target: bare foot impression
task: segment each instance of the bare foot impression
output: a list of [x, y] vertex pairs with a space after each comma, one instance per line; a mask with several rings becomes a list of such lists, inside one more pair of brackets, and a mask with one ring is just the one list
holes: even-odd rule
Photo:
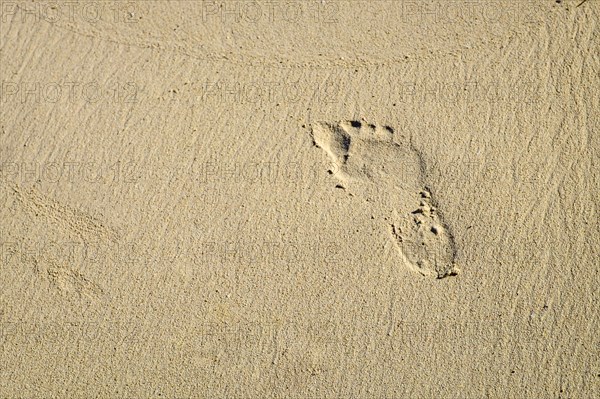
[[364, 121], [344, 121], [337, 123], [316, 123], [312, 129], [312, 137], [315, 145], [325, 151], [336, 166], [336, 171], [329, 170], [338, 180], [337, 187], [345, 190], [351, 195], [359, 196], [372, 204], [378, 216], [387, 222], [390, 234], [401, 257], [407, 266], [425, 276], [441, 278], [458, 274], [459, 270], [455, 264], [456, 250], [453, 236], [444, 222], [430, 191], [424, 183], [425, 167], [423, 159], [407, 137], [398, 137], [391, 127], [369, 124]]

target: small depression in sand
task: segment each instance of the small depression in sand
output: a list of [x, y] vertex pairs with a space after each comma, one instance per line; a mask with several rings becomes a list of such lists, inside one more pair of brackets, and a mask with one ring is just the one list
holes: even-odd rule
[[424, 180], [425, 165], [423, 159], [407, 137], [399, 137], [391, 127], [350, 120], [336, 123], [319, 122], [313, 126], [312, 133], [314, 144], [325, 152], [338, 167], [334, 174], [338, 181], [337, 187], [345, 190], [351, 195], [359, 196], [371, 203], [379, 217], [387, 224], [392, 238], [404, 263], [413, 270], [425, 276], [441, 278], [458, 274], [459, 270], [455, 264], [456, 248], [452, 234], [446, 225]]

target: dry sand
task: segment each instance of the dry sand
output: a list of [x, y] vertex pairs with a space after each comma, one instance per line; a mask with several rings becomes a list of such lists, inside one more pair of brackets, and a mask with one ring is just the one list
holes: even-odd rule
[[0, 397], [5, 398], [590, 398], [600, 397], [599, 195], [600, 1], [563, 0], [311, 1], [0, 1], [0, 241]]

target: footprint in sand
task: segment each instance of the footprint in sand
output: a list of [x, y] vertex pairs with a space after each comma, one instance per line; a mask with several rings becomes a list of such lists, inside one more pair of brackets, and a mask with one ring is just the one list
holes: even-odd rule
[[312, 133], [314, 144], [325, 151], [338, 168], [335, 172], [330, 171], [338, 180], [337, 187], [346, 190], [349, 194], [358, 196], [373, 204], [378, 217], [388, 224], [390, 235], [407, 266], [423, 275], [441, 278], [458, 274], [459, 270], [455, 264], [456, 250], [453, 237], [438, 211], [430, 190], [426, 186], [424, 181], [425, 167], [423, 159], [408, 138], [398, 136], [390, 126], [378, 126], [360, 121], [343, 121], [338, 123], [318, 123], [313, 126]]

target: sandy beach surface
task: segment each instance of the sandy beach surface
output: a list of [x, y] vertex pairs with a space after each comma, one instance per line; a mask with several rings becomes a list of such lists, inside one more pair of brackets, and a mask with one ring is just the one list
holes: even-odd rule
[[214, 1], [0, 1], [0, 398], [600, 398], [600, 224], [599, 220], [600, 0], [574, 0]]

